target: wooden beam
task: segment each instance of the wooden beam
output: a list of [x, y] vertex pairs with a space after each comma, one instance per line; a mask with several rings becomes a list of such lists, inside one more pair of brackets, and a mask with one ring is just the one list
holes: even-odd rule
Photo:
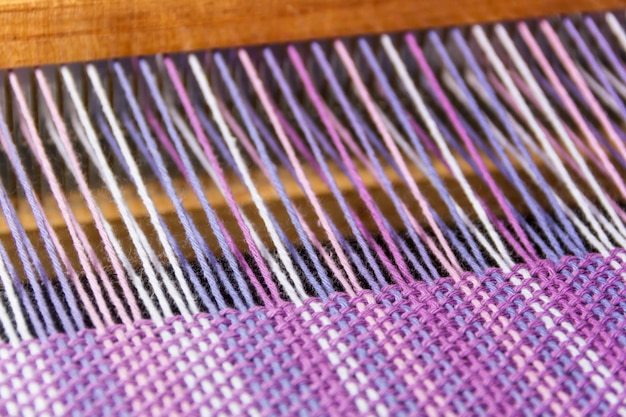
[[177, 0], [5, 0], [0, 3], [0, 68], [8, 68], [180, 51], [281, 42], [370, 33], [375, 33], [543, 16], [565, 13], [588, 12], [626, 8], [626, 0], [436, 0]]

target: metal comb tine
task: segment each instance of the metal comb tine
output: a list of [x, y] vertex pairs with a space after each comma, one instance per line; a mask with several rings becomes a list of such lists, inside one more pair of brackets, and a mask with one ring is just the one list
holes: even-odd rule
[[[152, 70], [157, 82], [157, 84], [166, 103], [170, 103], [173, 101], [174, 93], [168, 81], [167, 75], [163, 60], [164, 56], [160, 54], [153, 57], [147, 57], [142, 60], [149, 62]], [[169, 59], [173, 59], [175, 63], [175, 56], [168, 55]]]
[[[136, 97], [140, 97], [140, 92], [142, 92], [144, 87], [142, 86], [135, 70], [136, 59], [121, 59], [114, 62], [113, 61], [109, 63], [109, 70], [111, 73], [112, 83], [114, 91], [113, 95], [114, 101], [111, 103], [114, 109], [119, 109], [119, 115], [125, 114], [134, 125], [133, 119], [124, 94], [117, 78], [114, 74], [112, 67], [113, 64], [120, 65], [123, 71], [129, 79], [134, 93]], [[139, 162], [143, 159], [139, 157], [136, 145], [133, 140], [128, 140], [127, 144], [134, 159]], [[123, 174], [123, 170], [121, 164], [118, 164], [120, 174]], [[120, 119], [122, 129], [125, 131], [125, 123]]]
[[[15, 101], [15, 97], [11, 91], [11, 99], [13, 102], [13, 110], [10, 130], [13, 137], [21, 159], [27, 174], [33, 182], [33, 186], [35, 191], [39, 194], [41, 193], [33, 175], [34, 168], [37, 164], [32, 155], [26, 139], [23, 133], [23, 122], [22, 115]], [[28, 108], [31, 109], [32, 103], [30, 72], [30, 68], [20, 68], [11, 71], [17, 78], [23, 90], [24, 95]], [[20, 198], [19, 201], [23, 200], [24, 194], [22, 189], [18, 188], [17, 193]]]
[[[36, 93], [36, 103], [37, 105], [36, 116], [39, 122], [39, 130], [46, 153], [50, 156], [52, 162], [55, 167], [59, 181], [65, 187], [65, 167], [62, 159], [58, 157], [58, 153], [55, 145], [51, 137], [50, 129], [53, 128], [50, 119], [49, 111], [45, 103], [40, 89], [36, 79], [32, 79], [33, 87]], [[47, 84], [53, 95], [57, 99], [55, 104], [58, 106], [60, 105], [58, 97], [60, 97], [56, 75], [55, 67], [50, 66], [46, 66], [38, 69], [42, 72], [47, 80]], [[41, 184], [42, 192], [46, 193], [50, 192], [50, 187], [47, 181], [43, 180]]]
[[[106, 81], [107, 95], [110, 102], [114, 109], [117, 109], [123, 115], [126, 111], [126, 107], [122, 92], [118, 82], [115, 79], [115, 75], [112, 66], [115, 61], [106, 61], [103, 65], [103, 69], [102, 73], [106, 74]], [[123, 169], [121, 163], [117, 158], [113, 158], [112, 168], [117, 177], [123, 177]], [[123, 123], [120, 123], [120, 127], [127, 137]], [[132, 152], [134, 148], [131, 143], [129, 146]]]
[[[8, 74], [6, 70], [0, 71], [0, 75], [2, 82], [0, 82], [0, 110], [2, 113], [3, 120], [9, 123], [9, 129], [11, 129], [12, 113], [12, 102], [10, 89], [8, 85]], [[0, 152], [0, 171], [1, 179], [10, 196], [13, 197], [16, 186], [16, 180], [14, 172], [11, 168], [5, 153], [3, 149]]]

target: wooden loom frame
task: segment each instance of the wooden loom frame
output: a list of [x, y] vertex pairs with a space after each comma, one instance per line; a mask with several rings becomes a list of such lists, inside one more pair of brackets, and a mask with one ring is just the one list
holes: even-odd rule
[[62, 63], [139, 55], [303, 40], [352, 35], [367, 34], [545, 16], [626, 8], [626, 0], [325, 0], [158, 0], [1, 0], [0, 5], [0, 68]]

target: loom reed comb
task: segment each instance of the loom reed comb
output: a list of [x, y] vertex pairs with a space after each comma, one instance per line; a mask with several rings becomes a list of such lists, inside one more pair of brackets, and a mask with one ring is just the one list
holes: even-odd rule
[[77, 0], [61, 5], [16, 1], [0, 4], [1, 38], [0, 156], [0, 415], [620, 415], [626, 413], [625, 360], [626, 160], [626, 23], [623, 2], [408, 2], [238, 2], [90, 2]]

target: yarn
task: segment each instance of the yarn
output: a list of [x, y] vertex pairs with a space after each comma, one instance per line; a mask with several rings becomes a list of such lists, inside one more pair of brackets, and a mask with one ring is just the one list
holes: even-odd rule
[[625, 34], [622, 18], [609, 14], [523, 22], [276, 46], [153, 56], [7, 72], [7, 99], [0, 112], [0, 148], [7, 165], [0, 177], [0, 409], [3, 415], [616, 415], [626, 413], [626, 298], [625, 130], [621, 123], [626, 106]]

